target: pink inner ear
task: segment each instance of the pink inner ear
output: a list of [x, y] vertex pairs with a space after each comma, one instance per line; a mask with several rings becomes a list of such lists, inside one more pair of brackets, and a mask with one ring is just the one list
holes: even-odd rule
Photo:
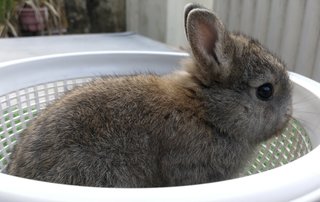
[[215, 49], [216, 43], [218, 40], [218, 36], [216, 28], [215, 30], [214, 22], [208, 22], [204, 20], [201, 21], [203, 22], [198, 22], [197, 29], [198, 40], [197, 38], [198, 45], [197, 45], [201, 52], [210, 56], [215, 56]]

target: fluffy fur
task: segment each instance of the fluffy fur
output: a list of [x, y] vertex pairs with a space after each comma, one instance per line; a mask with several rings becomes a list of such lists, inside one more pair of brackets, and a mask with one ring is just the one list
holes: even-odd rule
[[[104, 77], [69, 92], [42, 112], [21, 135], [8, 167], [9, 174], [32, 179], [67, 184], [106, 187], [157, 187], [196, 184], [229, 179], [237, 175], [257, 144], [277, 134], [286, 124], [291, 114], [291, 85], [284, 64], [258, 42], [240, 34], [229, 33], [214, 13], [196, 4], [189, 4], [185, 10], [185, 18], [186, 32], [194, 57], [184, 63], [182, 70], [165, 76], [147, 75], [139, 75], [119, 77]], [[268, 100], [261, 100], [257, 95], [257, 88], [266, 83], [273, 84], [273, 96]]]

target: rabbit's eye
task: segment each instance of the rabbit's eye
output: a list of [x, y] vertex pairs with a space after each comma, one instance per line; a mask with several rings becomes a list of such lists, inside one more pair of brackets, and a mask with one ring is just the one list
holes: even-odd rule
[[271, 99], [273, 94], [273, 85], [270, 83], [266, 83], [262, 85], [257, 88], [256, 95], [260, 100], [267, 101]]

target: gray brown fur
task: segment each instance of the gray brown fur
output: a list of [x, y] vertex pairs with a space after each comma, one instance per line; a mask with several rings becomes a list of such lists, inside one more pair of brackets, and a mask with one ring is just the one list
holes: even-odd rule
[[[8, 169], [9, 174], [32, 179], [68, 184], [105, 187], [153, 187], [197, 184], [229, 179], [237, 175], [257, 144], [277, 134], [286, 124], [291, 114], [291, 86], [284, 64], [256, 41], [242, 35], [229, 33], [214, 13], [200, 6], [193, 4], [186, 7], [186, 32], [194, 57], [183, 64], [182, 70], [165, 76], [141, 75], [118, 77], [104, 77], [71, 91], [44, 110], [21, 135], [13, 153]], [[263, 101], [257, 98], [256, 91], [259, 86], [268, 82], [274, 85], [274, 94], [271, 100]]]

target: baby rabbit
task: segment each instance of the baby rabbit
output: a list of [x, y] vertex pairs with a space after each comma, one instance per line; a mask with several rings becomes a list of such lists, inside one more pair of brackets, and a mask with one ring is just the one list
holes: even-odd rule
[[108, 76], [97, 79], [81, 87], [76, 88], [57, 100], [41, 113], [21, 135], [12, 155], [12, 159], [7, 168], [9, 174], [32, 179], [65, 184], [106, 187], [156, 187], [186, 185], [218, 181], [236, 177], [257, 145], [280, 132], [285, 126], [291, 116], [291, 86], [284, 64], [258, 42], [248, 37], [228, 32], [214, 13], [196, 4], [188, 4], [185, 9], [185, 31], [194, 56], [184, 63], [182, 70], [161, 76], [154, 75]]

